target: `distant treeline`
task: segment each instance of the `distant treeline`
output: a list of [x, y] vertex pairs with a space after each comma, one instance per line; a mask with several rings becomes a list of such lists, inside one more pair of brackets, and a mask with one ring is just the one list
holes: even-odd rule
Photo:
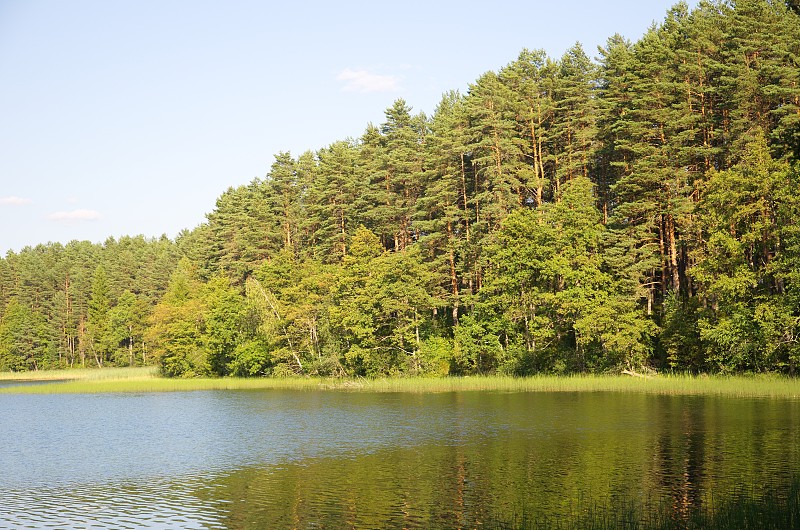
[[361, 375], [574, 372], [653, 368], [683, 371], [794, 371], [800, 361], [800, 21], [794, 6], [776, 0], [703, 1], [694, 11], [679, 3], [635, 44], [615, 34], [592, 62], [578, 43], [557, 60], [540, 51], [524, 50], [514, 62], [473, 82], [466, 94], [447, 92], [431, 116], [416, 114], [400, 99], [387, 110], [384, 124], [368, 126], [364, 135], [296, 156], [279, 153], [265, 178], [224, 192], [205, 223], [171, 241], [124, 238], [99, 245], [79, 242], [42, 245], [0, 258], [0, 370], [25, 370], [68, 366], [158, 363], [167, 375], [237, 375], [324, 374]]

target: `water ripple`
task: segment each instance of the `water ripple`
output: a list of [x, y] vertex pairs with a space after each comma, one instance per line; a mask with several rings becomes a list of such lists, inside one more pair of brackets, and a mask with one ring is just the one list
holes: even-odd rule
[[198, 497], [197, 492], [205, 487], [207, 481], [198, 477], [185, 477], [178, 481], [156, 481], [101, 484], [79, 484], [31, 489], [0, 489], [0, 498], [3, 502], [0, 508], [0, 528], [16, 529], [39, 528], [160, 529], [223, 529], [226, 502], [208, 502]]
[[0, 396], [0, 528], [204, 529], [239, 528], [379, 528], [471, 527], [497, 516], [510, 517], [524, 507], [531, 513], [572, 513], [574, 499], [605, 503], [650, 496], [665, 500], [681, 516], [708, 500], [712, 492], [727, 491], [736, 485], [761, 485], [772, 479], [785, 482], [800, 466], [800, 406], [776, 400], [689, 399], [633, 395], [508, 394], [464, 393], [425, 395], [276, 392], [199, 392], [177, 394]]

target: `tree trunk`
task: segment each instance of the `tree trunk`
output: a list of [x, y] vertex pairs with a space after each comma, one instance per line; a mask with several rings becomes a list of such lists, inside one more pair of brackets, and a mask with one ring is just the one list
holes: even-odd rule
[[86, 368], [86, 339], [85, 322], [82, 316], [79, 323], [78, 332], [79, 347], [78, 348], [82, 367]]
[[668, 274], [668, 259], [666, 251], [665, 234], [665, 226], [664, 228], [665, 220], [663, 214], [659, 220], [658, 226], [659, 234], [659, 250], [661, 258], [661, 285], [662, 295], [666, 293], [666, 283]]
[[[542, 205], [543, 197], [543, 191], [544, 179], [543, 168], [541, 165], [541, 158], [540, 147], [537, 141], [536, 130], [533, 118], [532, 116], [529, 124], [532, 137], [533, 159], [535, 181], [536, 188], [535, 197], [535, 201], [537, 208]], [[533, 109], [532, 107], [528, 110], [533, 114]]]
[[97, 364], [99, 368], [103, 368], [102, 357], [103, 356], [99, 356], [97, 350], [92, 345], [92, 352]]
[[464, 156], [463, 152], [460, 156], [461, 162], [461, 178], [463, 202], [465, 229], [465, 234], [466, 240], [469, 244], [470, 238], [470, 233], [469, 229], [470, 225], [468, 213], [468, 200], [466, 186], [466, 172], [465, 165]]
[[674, 219], [671, 215], [667, 215], [667, 236], [669, 244], [669, 262], [671, 285], [674, 292], [678, 292], [680, 289], [680, 277], [678, 265], [676, 234]]
[[455, 257], [453, 249], [453, 237], [452, 222], [448, 221], [447, 225], [448, 241], [448, 255], [450, 272], [451, 290], [453, 301], [452, 314], [454, 327], [458, 325], [458, 318], [459, 296], [458, 281], [455, 263]]
[[129, 325], [129, 362], [130, 366], [134, 366], [134, 351], [133, 353], [134, 340], [132, 334], [132, 326]]

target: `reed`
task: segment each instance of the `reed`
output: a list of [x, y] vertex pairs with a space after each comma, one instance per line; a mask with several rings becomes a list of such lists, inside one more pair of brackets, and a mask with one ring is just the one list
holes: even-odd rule
[[158, 377], [157, 367], [151, 366], [144, 367], [115, 367], [99, 369], [95, 368], [76, 368], [52, 370], [43, 370], [20, 372], [0, 372], [0, 381], [46, 381], [93, 380], [152, 378]]
[[711, 376], [665, 375], [643, 378], [620, 375], [583, 375], [561, 376], [544, 375], [522, 378], [499, 376], [490, 376], [451, 378], [396, 378], [334, 382], [334, 388], [391, 392], [497, 391], [520, 392], [625, 392], [678, 395], [712, 395], [750, 397], [800, 397], [800, 380], [781, 376]]
[[155, 368], [113, 368], [97, 370], [76, 370], [27, 373], [28, 377], [0, 375], [0, 379], [52, 381], [52, 383], [24, 386], [13, 386], [0, 389], [4, 393], [83, 393], [106, 392], [153, 392], [219, 390], [302, 390], [430, 393], [473, 391], [518, 392], [618, 392], [672, 395], [702, 395], [744, 397], [800, 398], [800, 379], [774, 375], [734, 376], [659, 375], [650, 377], [633, 377], [626, 375], [580, 375], [562, 376], [544, 375], [528, 377], [488, 376], [430, 378], [416, 377], [382, 378], [375, 379], [357, 378], [348, 379], [307, 377], [287, 378], [210, 378], [174, 379], [159, 377]]

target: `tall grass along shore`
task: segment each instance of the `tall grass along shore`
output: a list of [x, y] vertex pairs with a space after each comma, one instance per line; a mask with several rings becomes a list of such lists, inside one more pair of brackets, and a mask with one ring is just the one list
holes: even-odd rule
[[[674, 395], [711, 395], [741, 397], [763, 397], [800, 398], [800, 379], [774, 375], [728, 376], [659, 375], [648, 377], [633, 377], [626, 375], [577, 375], [563, 376], [545, 375], [521, 378], [505, 376], [488, 376], [425, 378], [406, 377], [371, 379], [349, 379], [302, 377], [292, 378], [205, 378], [185, 379], [160, 377], [154, 367], [131, 368], [82, 369], [15, 373], [0, 373], [0, 393], [85, 393], [108, 392], [153, 392], [215, 390], [309, 390], [426, 393], [431, 392], [479, 391], [524, 392], [620, 392]], [[24, 382], [37, 382], [30, 385]]]

